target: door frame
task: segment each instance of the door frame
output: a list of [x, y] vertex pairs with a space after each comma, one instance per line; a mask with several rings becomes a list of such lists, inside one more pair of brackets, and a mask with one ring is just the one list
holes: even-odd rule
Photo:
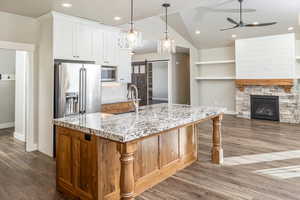
[[28, 152], [32, 151], [37, 150], [37, 145], [34, 140], [34, 129], [35, 125], [34, 116], [34, 58], [35, 46], [34, 44], [20, 43], [5, 41], [0, 41], [0, 49], [14, 50], [19, 51], [24, 51], [28, 53], [28, 62], [26, 63], [25, 74], [25, 84], [24, 88], [25, 92], [25, 136], [26, 147], [25, 150]]
[[[131, 63], [146, 62], [147, 64], [148, 65], [148, 63], [163, 62], [167, 63], [168, 71], [168, 103], [171, 104], [172, 104], [172, 75], [173, 71], [172, 70], [172, 65], [171, 58], [167, 58], [165, 59], [149, 60], [146, 59], [145, 61], [134, 61]], [[147, 69], [148, 67], [147, 65]]]

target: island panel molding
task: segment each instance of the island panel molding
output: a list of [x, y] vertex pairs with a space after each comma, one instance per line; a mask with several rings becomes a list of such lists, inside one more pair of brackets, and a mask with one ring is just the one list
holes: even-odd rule
[[239, 79], [235, 81], [237, 86], [238, 87], [240, 91], [244, 91], [245, 86], [279, 86], [283, 88], [284, 88], [285, 92], [290, 93], [292, 88], [294, 85], [294, 80], [292, 79]]

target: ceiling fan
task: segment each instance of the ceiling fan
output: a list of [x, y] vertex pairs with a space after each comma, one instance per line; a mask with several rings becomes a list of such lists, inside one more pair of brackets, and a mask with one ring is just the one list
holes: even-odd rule
[[238, 0], [240, 4], [240, 22], [238, 22], [234, 20], [233, 19], [228, 17], [227, 20], [228, 21], [233, 24], [236, 25], [230, 28], [222, 29], [220, 30], [223, 31], [237, 28], [250, 27], [257, 27], [268, 26], [276, 24], [278, 22], [262, 23], [256, 23], [248, 24], [244, 23], [242, 16], [243, 18], [243, 11], [244, 11], [242, 6], [243, 0]]

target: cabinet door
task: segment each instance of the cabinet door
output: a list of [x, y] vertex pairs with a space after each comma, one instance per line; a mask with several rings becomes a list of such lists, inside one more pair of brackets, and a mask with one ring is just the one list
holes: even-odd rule
[[104, 40], [103, 31], [98, 29], [95, 29], [93, 32], [93, 58], [96, 62], [96, 64], [101, 65], [105, 64], [103, 63], [104, 59], [103, 58], [104, 46], [103, 42]]
[[66, 129], [58, 127], [56, 130], [56, 139], [57, 143], [56, 144], [56, 148], [57, 156], [56, 161], [57, 181], [58, 186], [65, 188], [67, 188], [71, 193], [73, 190], [73, 172], [72, 151], [72, 136], [70, 132], [68, 132], [68, 129]]
[[76, 41], [76, 53], [77, 59], [82, 60], [86, 60], [90, 61], [93, 60], [93, 40], [92, 42], [93, 34], [93, 29], [90, 27], [86, 25], [82, 24], [77, 24]]
[[118, 64], [118, 78], [119, 82], [128, 83], [132, 82], [131, 81], [131, 77], [132, 69], [131, 64], [132, 58], [131, 60], [130, 50], [125, 50], [121, 49], [120, 51], [119, 49]]
[[109, 31], [105, 31], [104, 34], [104, 42], [103, 55], [104, 65], [112, 66], [116, 66], [117, 65], [116, 60], [117, 62], [117, 33], [115, 32]]
[[74, 22], [59, 18], [59, 19], [54, 20], [53, 30], [54, 32], [54, 45], [54, 58], [57, 59], [74, 59], [74, 54], [75, 48], [74, 44], [75, 36], [75, 31], [76, 25]]
[[85, 197], [82, 199], [97, 199], [97, 173], [96, 168], [97, 156], [95, 146], [96, 138], [91, 135], [87, 134], [88, 135], [78, 132], [75, 134], [77, 135], [73, 134], [73, 159], [74, 163], [73, 167], [74, 175], [74, 186], [76, 193], [80, 194], [81, 197]]

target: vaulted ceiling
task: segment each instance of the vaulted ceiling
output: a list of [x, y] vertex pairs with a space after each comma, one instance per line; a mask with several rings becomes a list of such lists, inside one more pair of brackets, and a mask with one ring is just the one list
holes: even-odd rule
[[[237, 0], [169, 0], [172, 6], [170, 10], [169, 21], [169, 25], [185, 38], [199, 48], [210, 48], [222, 46], [227, 46], [233, 43], [232, 34], [236, 34], [238, 38], [243, 38], [284, 33], [290, 32], [287, 27], [295, 27], [294, 32], [299, 32], [299, 26], [300, 0], [244, 0], [244, 5], [245, 9], [256, 9], [256, 12], [248, 12], [244, 14], [244, 20], [249, 23], [260, 22], [278, 21], [278, 24], [270, 27], [250, 28], [231, 30], [222, 33], [219, 29], [229, 27], [233, 24], [228, 23], [225, 18], [230, 17], [237, 20], [240, 18], [237, 10], [239, 5]], [[112, 25], [118, 25], [128, 23], [129, 17], [130, 0], [35, 0], [0, 0], [0, 11], [8, 12], [31, 17], [38, 17], [52, 10], [101, 22], [102, 23]], [[161, 15], [163, 11], [160, 5], [166, 1], [163, 0], [135, 0], [135, 20], [137, 20], [157, 15]], [[72, 8], [65, 8], [60, 5], [65, 2], [73, 4]], [[122, 17], [121, 21], [116, 21], [112, 18], [116, 16]], [[200, 34], [195, 34], [195, 30], [200, 30]]]

